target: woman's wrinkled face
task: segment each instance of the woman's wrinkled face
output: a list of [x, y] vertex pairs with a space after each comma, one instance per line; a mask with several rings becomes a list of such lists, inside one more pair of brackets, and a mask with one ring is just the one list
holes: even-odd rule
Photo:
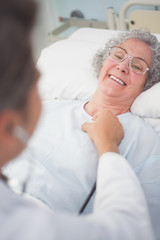
[[[98, 89], [104, 94], [104, 96], [115, 98], [117, 101], [127, 105], [131, 105], [134, 100], [143, 90], [148, 76], [148, 71], [144, 74], [138, 74], [131, 70], [129, 66], [130, 59], [128, 57], [123, 61], [118, 63], [109, 58], [106, 59], [102, 68], [100, 72]], [[133, 38], [127, 40], [120, 45], [118, 46], [124, 49], [127, 53], [129, 55], [133, 57], [137, 57], [143, 59], [147, 64], [149, 68], [152, 62], [152, 52], [149, 46], [144, 42], [140, 40]]]

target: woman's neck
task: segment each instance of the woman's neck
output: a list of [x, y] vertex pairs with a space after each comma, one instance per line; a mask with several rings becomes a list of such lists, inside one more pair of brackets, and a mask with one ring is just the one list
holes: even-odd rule
[[123, 114], [130, 111], [130, 110], [129, 106], [125, 106], [124, 104], [117, 102], [118, 101], [114, 98], [108, 97], [105, 96], [105, 98], [101, 95], [103, 94], [98, 94], [98, 92], [96, 92], [88, 103], [85, 104], [84, 108], [87, 113], [91, 116], [92, 116], [98, 112], [99, 111], [103, 110], [107, 110], [111, 111], [113, 115], [117, 116], [118, 115]]

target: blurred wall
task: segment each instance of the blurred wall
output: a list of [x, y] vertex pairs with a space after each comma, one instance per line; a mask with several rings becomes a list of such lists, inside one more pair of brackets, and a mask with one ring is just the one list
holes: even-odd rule
[[[125, 2], [130, 0], [36, 0], [39, 4], [39, 12], [37, 24], [34, 34], [34, 41], [36, 60], [39, 56], [42, 49], [48, 45], [47, 38], [47, 34], [62, 24], [62, 23], [59, 22], [59, 17], [61, 16], [65, 18], [70, 18], [71, 13], [76, 10], [78, 10], [82, 12], [84, 16], [85, 19], [94, 19], [102, 21], [107, 21], [107, 9], [111, 7], [113, 7], [116, 13], [119, 14], [120, 10]], [[129, 11], [128, 10], [128, 14], [134, 9], [141, 8], [139, 7], [131, 7]], [[147, 8], [148, 9], [154, 9], [153, 7]]]
[[85, 19], [96, 19], [102, 21], [107, 21], [107, 8], [111, 7], [115, 7], [114, 8], [117, 13], [121, 7], [125, 2], [126, 0], [81, 0], [49, 0], [52, 1], [53, 8], [55, 9], [55, 21], [56, 27], [59, 23], [58, 22], [58, 17], [61, 16], [68, 18], [69, 18], [72, 11], [76, 10], [80, 10], [84, 15]]
[[[76, 10], [80, 10], [84, 15], [85, 19], [96, 19], [102, 21], [107, 21], [107, 8], [112, 7], [113, 7], [116, 13], [119, 13], [124, 3], [130, 0], [49, 0], [53, 3], [52, 4], [54, 11], [55, 26], [57, 27], [59, 25], [58, 18], [59, 16], [63, 16], [64, 17], [69, 18], [72, 11]], [[128, 12], [129, 13], [134, 9], [140, 9], [141, 7], [139, 6], [137, 7], [131, 7]], [[146, 9], [154, 9], [154, 7], [146, 7]], [[152, 2], [152, 0], [149, 1]]]

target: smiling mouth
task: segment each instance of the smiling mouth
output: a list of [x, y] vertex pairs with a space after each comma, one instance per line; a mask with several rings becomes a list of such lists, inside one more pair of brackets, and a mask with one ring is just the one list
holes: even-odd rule
[[120, 85], [125, 86], [127, 85], [121, 80], [112, 75], [109, 75], [109, 77], [120, 84]]

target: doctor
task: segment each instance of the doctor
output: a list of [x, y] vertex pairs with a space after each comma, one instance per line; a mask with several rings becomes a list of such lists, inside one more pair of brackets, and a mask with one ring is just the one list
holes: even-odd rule
[[[110, 112], [99, 112], [94, 118], [92, 123], [84, 123], [82, 129], [87, 132], [95, 144], [99, 155], [99, 164], [97, 176], [97, 191], [93, 213], [85, 217], [57, 215], [37, 201], [15, 193], [9, 188], [9, 180], [5, 177], [1, 170], [0, 177], [0, 239], [6, 240], [17, 239], [15, 240], [68, 239], [98, 239], [96, 240], [105, 239], [119, 239], [128, 240], [132, 239], [141, 240], [141, 239], [150, 240], [154, 239], [144, 196], [138, 181], [135, 175], [125, 159], [118, 154], [118, 146], [123, 136], [123, 130], [117, 118], [113, 116]], [[36, 7], [34, 0], [1, 0], [0, 3], [0, 107], [0, 169], [15, 157], [22, 152], [34, 130], [40, 115], [41, 109], [41, 104], [37, 86], [37, 82], [39, 77], [39, 73], [36, 69], [33, 59], [31, 45], [30, 41], [31, 37], [31, 30], [35, 19]]]

